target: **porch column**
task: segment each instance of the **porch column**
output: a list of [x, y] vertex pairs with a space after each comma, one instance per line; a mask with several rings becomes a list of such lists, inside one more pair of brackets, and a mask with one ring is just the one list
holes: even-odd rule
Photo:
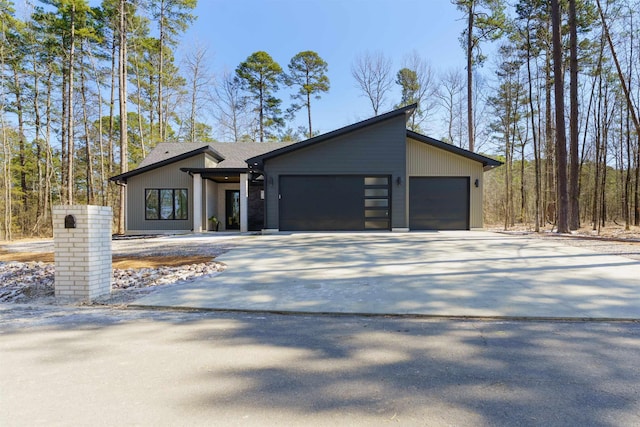
[[202, 232], [202, 178], [200, 174], [194, 172], [193, 177], [193, 233]]
[[241, 173], [240, 176], [240, 232], [248, 232], [248, 173]]

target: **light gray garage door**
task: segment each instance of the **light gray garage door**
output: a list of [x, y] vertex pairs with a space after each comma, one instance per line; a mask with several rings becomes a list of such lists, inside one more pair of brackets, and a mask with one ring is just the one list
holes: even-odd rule
[[469, 177], [410, 177], [409, 184], [409, 226], [411, 230], [464, 230], [469, 229]]

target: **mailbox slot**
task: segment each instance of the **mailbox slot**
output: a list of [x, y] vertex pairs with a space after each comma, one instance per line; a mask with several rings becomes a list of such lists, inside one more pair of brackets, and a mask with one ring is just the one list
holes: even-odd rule
[[75, 229], [76, 227], [76, 220], [74, 216], [72, 215], [66, 215], [65, 220], [65, 229]]

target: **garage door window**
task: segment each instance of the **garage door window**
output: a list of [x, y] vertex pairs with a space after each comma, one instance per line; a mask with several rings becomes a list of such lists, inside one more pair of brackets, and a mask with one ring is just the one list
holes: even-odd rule
[[389, 176], [382, 177], [364, 177], [364, 205], [365, 229], [370, 230], [388, 230], [390, 225], [389, 210]]

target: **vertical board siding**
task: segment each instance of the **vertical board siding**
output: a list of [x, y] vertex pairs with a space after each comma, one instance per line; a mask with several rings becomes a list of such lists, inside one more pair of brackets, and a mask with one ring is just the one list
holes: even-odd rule
[[[470, 228], [483, 228], [483, 165], [480, 163], [412, 139], [407, 138], [407, 155], [406, 160], [408, 176], [422, 176], [426, 177], [431, 176], [470, 177]], [[474, 183], [477, 178], [480, 187], [475, 187]]]
[[[175, 230], [184, 231], [193, 229], [193, 192], [192, 177], [179, 169], [184, 167], [199, 168], [204, 166], [204, 155], [200, 155], [161, 167], [129, 178], [127, 184], [127, 199], [128, 231], [166, 231]], [[145, 189], [169, 189], [188, 188], [188, 220], [145, 220]]]
[[[392, 180], [392, 196], [391, 207], [392, 227], [406, 227], [406, 174], [405, 149], [406, 137], [405, 116], [399, 116], [349, 133], [335, 138], [269, 159], [265, 162], [266, 182], [266, 203], [267, 219], [266, 228], [277, 229], [279, 225], [279, 175], [390, 175]], [[396, 177], [401, 177], [400, 186], [396, 185]]]
[[203, 165], [202, 167], [210, 168], [214, 168], [217, 167], [218, 163], [219, 162], [208, 154], [205, 154], [203, 161]]

